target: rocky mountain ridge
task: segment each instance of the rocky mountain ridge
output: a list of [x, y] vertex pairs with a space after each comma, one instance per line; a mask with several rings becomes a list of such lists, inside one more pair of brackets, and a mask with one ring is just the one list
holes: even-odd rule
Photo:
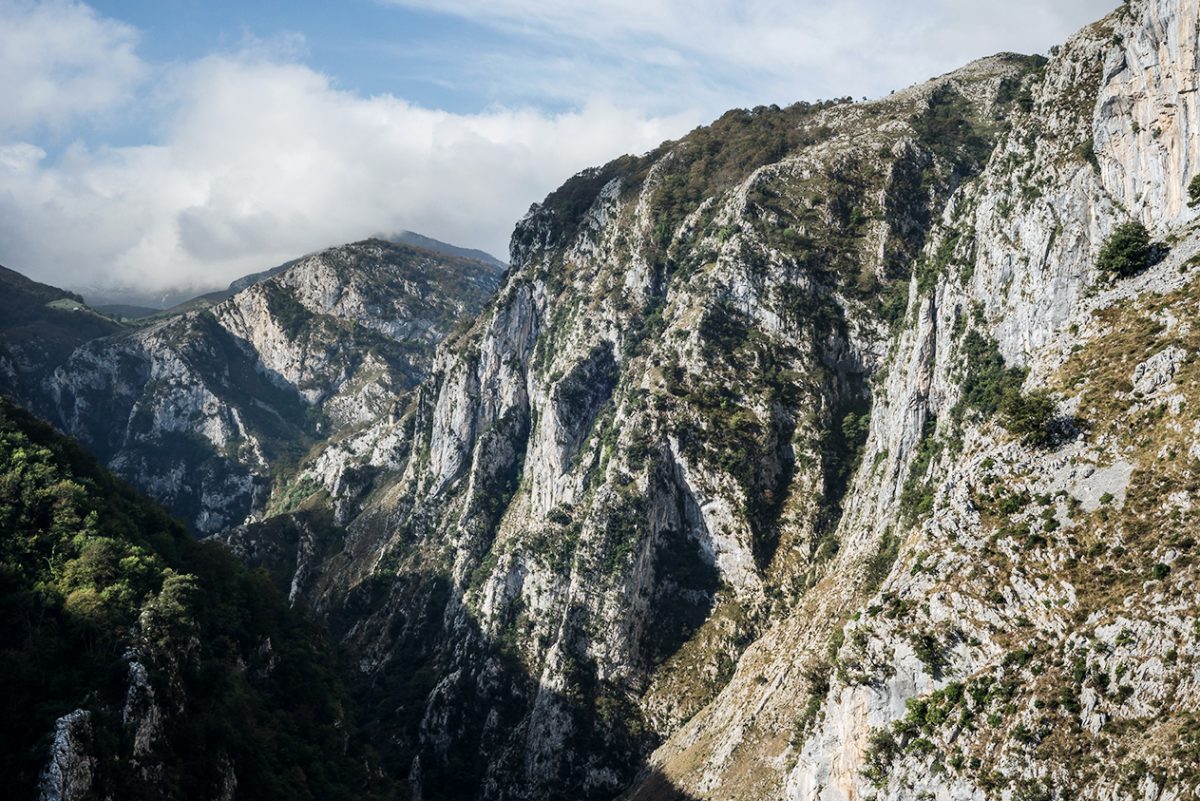
[[[370, 240], [316, 253], [239, 285], [209, 307], [193, 308], [124, 331], [114, 324], [83, 343], [74, 339], [56, 360], [44, 360], [38, 379], [7, 390], [93, 450], [108, 465], [173, 510], [201, 534], [212, 533], [289, 504], [286, 468], [318, 441], [376, 418], [426, 375], [436, 344], [461, 320], [474, 316], [490, 296], [501, 271], [495, 265], [377, 240]], [[17, 331], [8, 340], [22, 343]]]

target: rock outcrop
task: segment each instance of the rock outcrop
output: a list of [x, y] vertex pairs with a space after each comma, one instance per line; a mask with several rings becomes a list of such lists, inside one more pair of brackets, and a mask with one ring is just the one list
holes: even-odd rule
[[80, 801], [88, 797], [91, 790], [95, 760], [91, 753], [91, 740], [92, 734], [89, 711], [78, 709], [56, 720], [50, 756], [40, 781], [39, 792], [39, 801]]

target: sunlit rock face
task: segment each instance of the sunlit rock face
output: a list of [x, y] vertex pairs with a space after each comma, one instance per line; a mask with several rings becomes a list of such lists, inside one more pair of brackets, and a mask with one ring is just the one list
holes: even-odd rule
[[[298, 599], [330, 614], [368, 683], [396, 687], [400, 676], [429, 671], [378, 724], [395, 738], [395, 758], [427, 797], [658, 797], [669, 791], [701, 798], [1056, 798], [1073, 787], [1103, 798], [1182, 797], [1197, 781], [1173, 734], [1192, 718], [1159, 704], [1172, 697], [1195, 709], [1194, 585], [1186, 526], [1192, 508], [1191, 317], [1192, 211], [1185, 202], [1191, 177], [1196, 8], [1167, 2], [1130, 4], [1058, 47], [1047, 61], [1002, 55], [876, 102], [736, 112], [642, 158], [625, 158], [575, 177], [522, 220], [513, 238], [512, 267], [491, 310], [464, 336], [447, 342], [406, 407], [304, 461], [299, 473], [329, 494], [339, 529], [321, 539], [303, 519], [228, 534], [239, 552], [264, 554]], [[1117, 281], [1096, 268], [1097, 255], [1115, 226], [1140, 219], [1171, 252], [1150, 269]], [[366, 462], [380, 470], [368, 483], [344, 481], [350, 466]], [[1157, 486], [1173, 504], [1158, 512]]]
[[[1197, 173], [1195, 62], [1200, 11], [1192, 1], [1134, 0], [1040, 59], [1002, 54], [880, 100], [738, 110], [674, 143], [576, 175], [520, 221], [496, 296], [452, 336], [425, 326], [423, 313], [342, 285], [341, 270], [302, 262], [271, 284], [259, 284], [186, 323], [219, 327], [265, 387], [325, 413], [294, 456], [285, 486], [254, 484], [280, 459], [209, 383], [146, 408], [158, 431], [189, 428], [259, 468], [213, 473], [248, 501], [207, 528], [250, 563], [266, 567], [295, 603], [323, 615], [346, 650], [369, 729], [385, 763], [421, 798], [1004, 799], [1186, 799], [1200, 792], [1200, 661], [1194, 536], [1200, 480], [1200, 375], [1196, 366], [1200, 249], [1188, 189]], [[441, 344], [420, 370], [345, 361], [350, 335]], [[1141, 221], [1157, 245], [1122, 278], [1099, 268], [1098, 258], [1115, 229]], [[63, 368], [63, 387], [104, 370]], [[168, 376], [203, 358], [180, 350]], [[313, 320], [355, 321], [327, 336]], [[112, 363], [87, 347], [73, 358]]]
[[[31, 389], [14, 380], [9, 390], [68, 433], [81, 439], [116, 471], [172, 509], [199, 534], [213, 533], [288, 507], [299, 493], [290, 483], [290, 467], [313, 446], [377, 419], [428, 374], [437, 342], [479, 313], [494, 291], [503, 266], [373, 239], [316, 253], [240, 283], [213, 305], [207, 296], [143, 325], [109, 326], [62, 356], [57, 366], [44, 354], [42, 376]], [[38, 331], [6, 334], [6, 352], [25, 353]]]

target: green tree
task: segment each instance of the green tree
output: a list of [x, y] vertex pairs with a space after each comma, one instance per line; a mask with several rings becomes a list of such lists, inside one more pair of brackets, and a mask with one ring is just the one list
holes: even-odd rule
[[1053, 440], [1053, 424], [1056, 413], [1056, 404], [1051, 394], [1044, 390], [1036, 390], [1026, 394], [1016, 391], [1008, 392], [999, 406], [1003, 424], [1009, 432], [1022, 438], [1027, 444], [1042, 447], [1049, 445]]
[[1152, 246], [1149, 231], [1141, 222], [1131, 221], [1119, 225], [1103, 244], [1097, 259], [1097, 267], [1104, 273], [1120, 277], [1129, 277], [1151, 266], [1154, 260], [1155, 250]]

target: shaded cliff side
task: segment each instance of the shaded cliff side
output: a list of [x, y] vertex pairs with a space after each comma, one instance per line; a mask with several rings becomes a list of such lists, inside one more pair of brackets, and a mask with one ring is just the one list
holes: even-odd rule
[[0, 662], [4, 667], [0, 756], [9, 797], [65, 801], [88, 799], [393, 798], [394, 785], [372, 772], [371, 752], [358, 738], [333, 653], [317, 625], [289, 607], [266, 578], [252, 573], [218, 547], [198, 544], [160, 508], [103, 469], [78, 446], [0, 398]]

